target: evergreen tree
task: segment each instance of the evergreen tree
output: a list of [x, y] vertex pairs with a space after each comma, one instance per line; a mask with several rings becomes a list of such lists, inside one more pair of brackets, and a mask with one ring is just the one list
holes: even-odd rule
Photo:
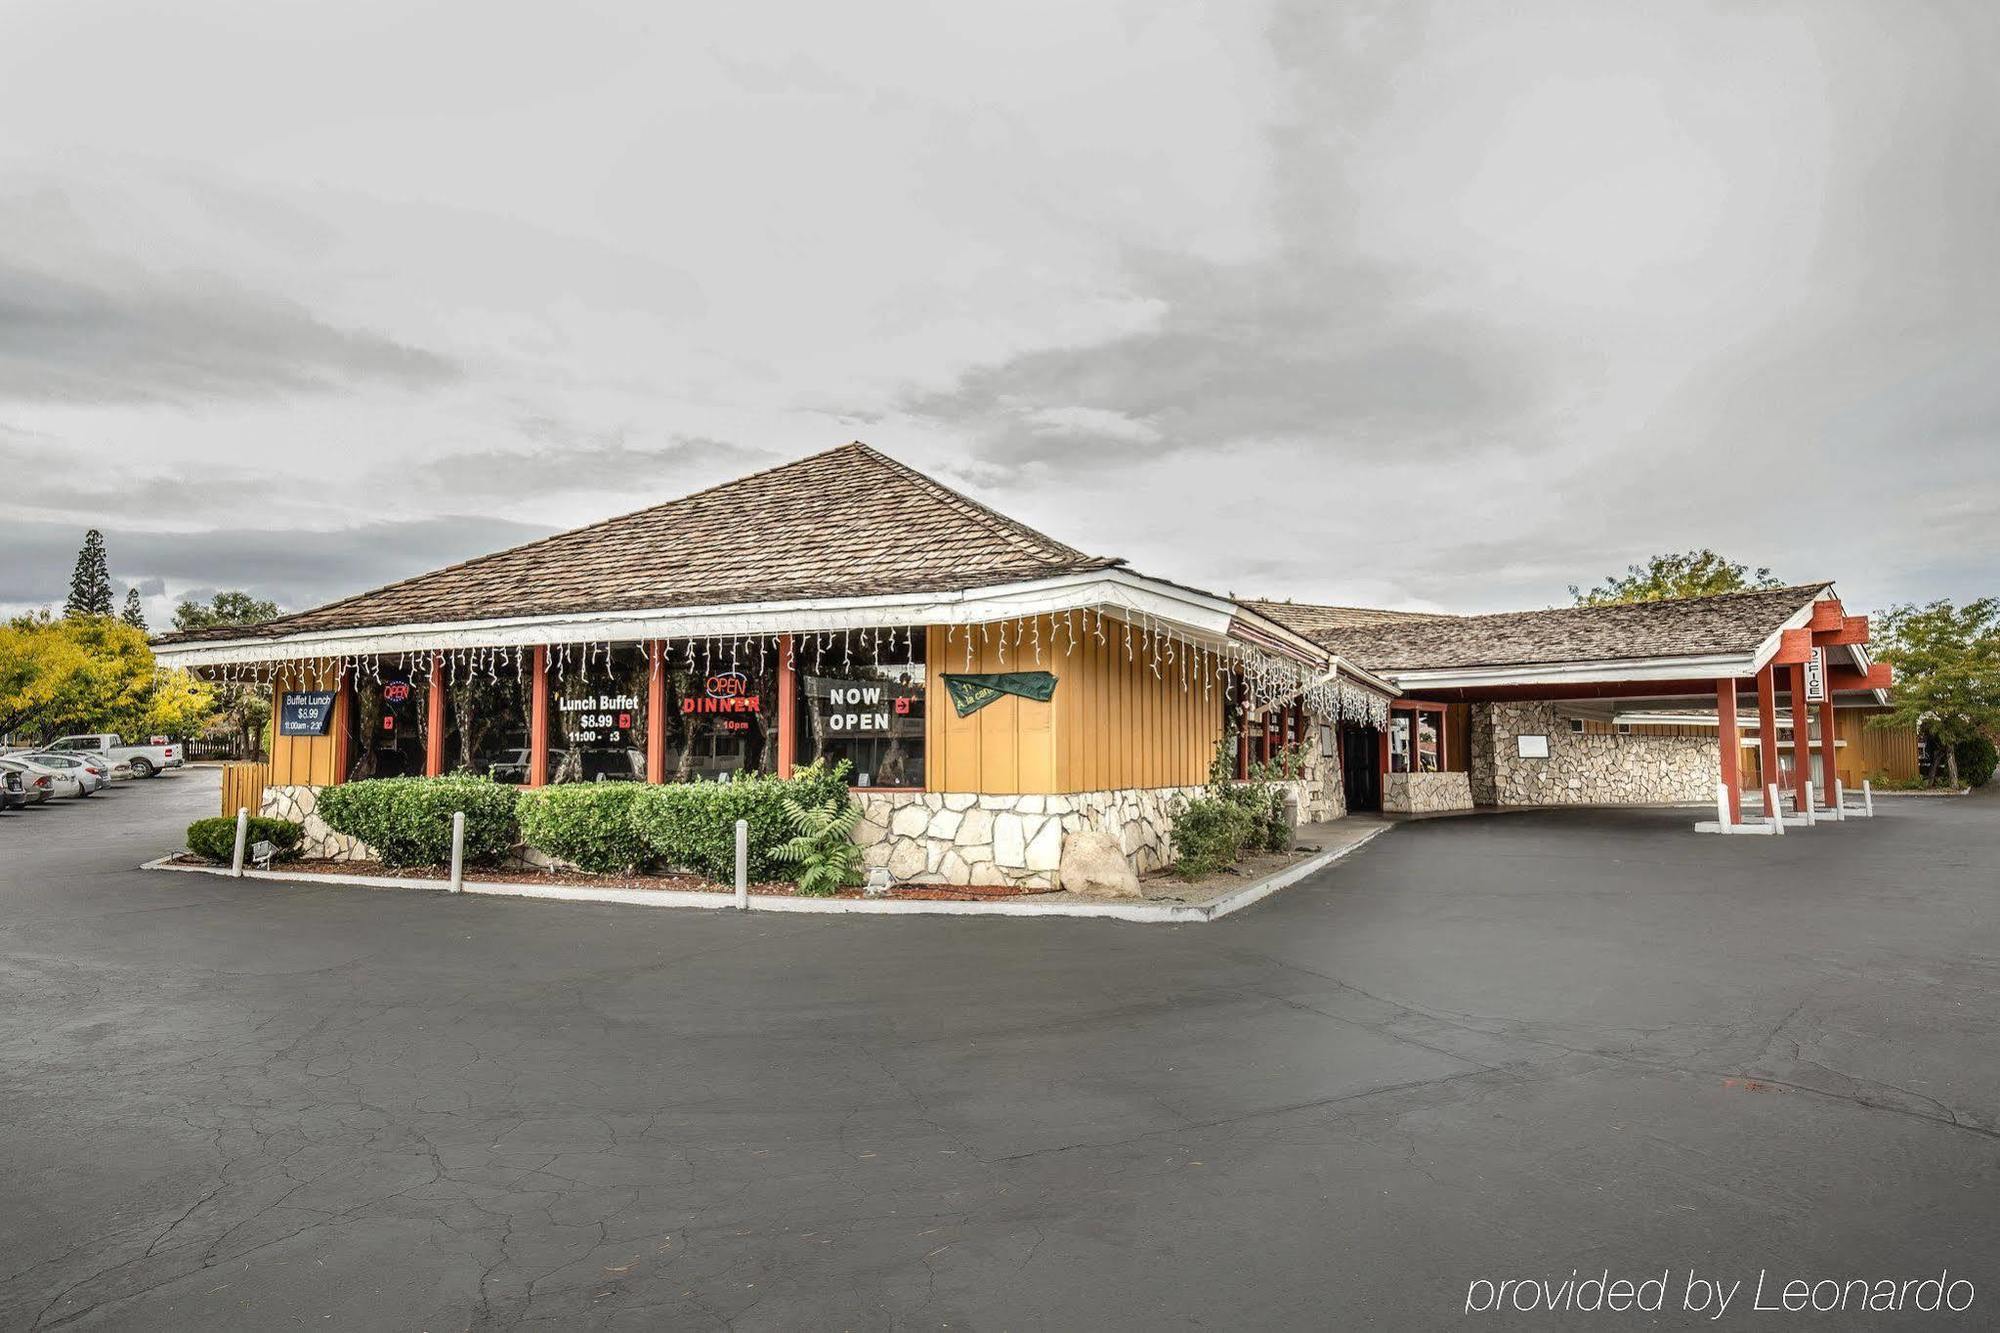
[[72, 617], [87, 616], [109, 617], [114, 614], [113, 597], [104, 540], [100, 531], [92, 529], [87, 532], [83, 546], [76, 560], [65, 614]]
[[126, 623], [144, 632], [148, 627], [143, 611], [139, 594], [136, 588], [130, 588], [127, 593], [121, 618]]

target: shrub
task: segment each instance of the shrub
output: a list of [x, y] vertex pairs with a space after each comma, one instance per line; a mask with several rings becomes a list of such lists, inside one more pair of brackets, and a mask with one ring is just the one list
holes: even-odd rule
[[1955, 747], [1955, 756], [1960, 779], [1970, 787], [1981, 787], [1991, 780], [1997, 764], [2000, 764], [2000, 754], [1992, 741], [1981, 735], [1958, 743]]
[[1284, 789], [1267, 782], [1255, 781], [1226, 788], [1219, 794], [1221, 800], [1241, 810], [1246, 820], [1245, 849], [1283, 852], [1291, 847], [1293, 832], [1288, 818]]
[[860, 883], [861, 848], [850, 838], [861, 817], [860, 808], [844, 796], [808, 807], [789, 794], [780, 802], [797, 835], [772, 850], [773, 859], [800, 867], [796, 883], [802, 896], [831, 897], [842, 887]]
[[[196, 820], [187, 829], [187, 846], [190, 851], [211, 861], [224, 864], [233, 862], [236, 821], [234, 815]], [[277, 850], [273, 860], [289, 859], [295, 855], [303, 834], [303, 826], [295, 821], [253, 815], [247, 820], [246, 861], [249, 857], [249, 848], [259, 841], [269, 841]]]
[[1205, 796], [1187, 800], [1175, 816], [1171, 835], [1175, 858], [1175, 872], [1184, 879], [1199, 879], [1233, 864], [1241, 855], [1254, 830], [1253, 816], [1244, 803], [1237, 800]]
[[631, 782], [597, 782], [560, 785], [522, 793], [516, 809], [522, 841], [540, 851], [593, 872], [629, 871], [642, 867], [650, 858], [641, 826], [633, 814], [646, 788]]
[[795, 833], [783, 803], [787, 796], [808, 809], [832, 804], [844, 810], [851, 800], [845, 783], [850, 766], [844, 761], [832, 769], [816, 764], [798, 769], [789, 781], [752, 773], [726, 783], [687, 783], [644, 787], [630, 814], [650, 862], [695, 873], [718, 882], [733, 882], [735, 857], [734, 824], [739, 817], [749, 822], [749, 876], [762, 882], [784, 876], [783, 865], [772, 853]]
[[332, 830], [364, 841], [388, 867], [442, 866], [450, 860], [452, 814], [462, 811], [466, 814], [465, 855], [468, 864], [493, 864], [507, 855], [516, 841], [517, 790], [481, 777], [457, 775], [440, 777], [370, 779], [321, 789], [317, 813]]

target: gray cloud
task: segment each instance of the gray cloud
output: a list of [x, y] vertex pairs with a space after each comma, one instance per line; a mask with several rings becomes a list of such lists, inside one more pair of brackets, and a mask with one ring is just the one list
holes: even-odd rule
[[0, 398], [24, 402], [93, 403], [200, 400], [323, 391], [363, 381], [418, 389], [450, 381], [459, 373], [447, 358], [377, 334], [333, 326], [293, 301], [251, 290], [222, 272], [159, 270], [93, 248], [83, 222], [59, 194], [44, 191], [0, 200]]
[[509, 498], [558, 494], [603, 493], [626, 497], [634, 507], [655, 503], [776, 462], [779, 454], [703, 436], [670, 435], [660, 444], [630, 443], [624, 431], [589, 430], [548, 416], [530, 416], [516, 423], [521, 436], [541, 447], [458, 452], [434, 458], [409, 471], [411, 481], [453, 496]]
[[[241, 589], [290, 609], [302, 609], [478, 555], [548, 535], [547, 528], [483, 517], [451, 516], [398, 522], [381, 522], [325, 531], [229, 528], [198, 532], [157, 532], [113, 527], [104, 529], [109, 561], [116, 578], [125, 584], [176, 589], [175, 595], [211, 596], [218, 589]], [[7, 559], [0, 562], [0, 605], [61, 604], [84, 529], [78, 525], [19, 521], [6, 526]]]
[[414, 388], [445, 382], [456, 374], [450, 361], [379, 336], [331, 327], [295, 304], [249, 292], [217, 274], [163, 276], [126, 274], [119, 283], [85, 282], [39, 272], [0, 259], [0, 396], [27, 401], [107, 402], [245, 396], [328, 390], [352, 381], [369, 380]]

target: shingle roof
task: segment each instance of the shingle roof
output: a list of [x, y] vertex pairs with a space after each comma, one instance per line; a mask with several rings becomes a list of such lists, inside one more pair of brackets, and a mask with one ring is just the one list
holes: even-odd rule
[[1443, 618], [1457, 619], [1447, 613], [1415, 612], [1361, 607], [1306, 604], [1289, 601], [1253, 600], [1240, 604], [1309, 637], [1324, 631], [1350, 629]]
[[467, 561], [254, 627], [160, 636], [161, 643], [513, 617], [953, 590], [1109, 567], [1121, 561], [1090, 556], [1015, 522], [858, 441], [624, 516]]
[[1374, 623], [1345, 623], [1352, 608], [1322, 608], [1282, 602], [1253, 603], [1259, 610], [1363, 668], [1383, 672], [1489, 666], [1500, 667], [1752, 652], [1828, 584], [1820, 583], [1706, 597], [1469, 616], [1397, 616]]

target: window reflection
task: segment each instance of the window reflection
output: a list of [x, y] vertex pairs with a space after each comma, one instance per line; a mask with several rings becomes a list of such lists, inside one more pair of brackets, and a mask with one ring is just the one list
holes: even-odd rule
[[819, 759], [831, 764], [844, 759], [852, 765], [850, 780], [856, 787], [924, 787], [926, 694], [925, 635], [921, 628], [897, 627], [856, 632], [838, 640], [801, 639], [798, 655], [798, 752], [802, 763]]

